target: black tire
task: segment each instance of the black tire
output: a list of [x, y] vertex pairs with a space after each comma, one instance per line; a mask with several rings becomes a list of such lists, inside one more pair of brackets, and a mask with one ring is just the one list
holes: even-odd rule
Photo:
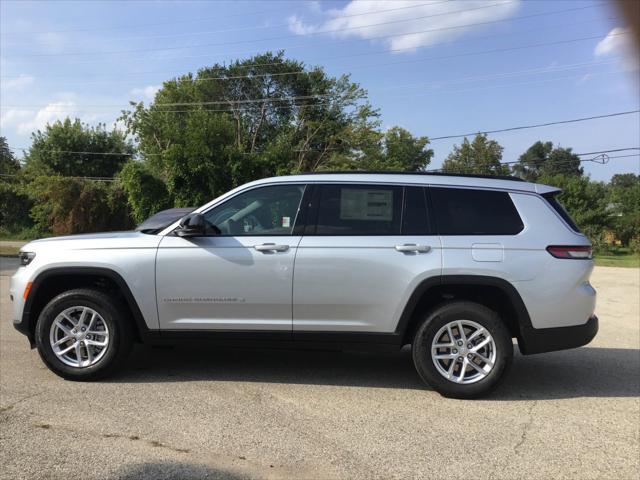
[[[41, 358], [50, 370], [65, 379], [77, 381], [89, 381], [103, 378], [111, 374], [123, 364], [131, 349], [133, 339], [132, 320], [126, 308], [115, 298], [101, 291], [89, 289], [76, 289], [61, 293], [49, 302], [41, 312], [36, 327], [36, 345]], [[68, 365], [59, 359], [53, 351], [49, 338], [51, 326], [58, 315], [64, 310], [74, 306], [86, 306], [96, 311], [103, 319], [109, 330], [109, 341], [104, 354], [94, 365], [80, 368]]]
[[[477, 398], [486, 395], [495, 389], [505, 377], [511, 365], [513, 358], [513, 345], [511, 336], [506, 326], [495, 312], [482, 305], [473, 302], [457, 301], [440, 306], [426, 314], [414, 337], [412, 345], [412, 355], [415, 367], [423, 381], [445, 397], [464, 399]], [[493, 338], [496, 346], [496, 359], [493, 367], [486, 377], [474, 383], [460, 384], [446, 378], [437, 369], [431, 355], [431, 346], [435, 336], [442, 327], [455, 320], [469, 320], [479, 324], [487, 330]]]

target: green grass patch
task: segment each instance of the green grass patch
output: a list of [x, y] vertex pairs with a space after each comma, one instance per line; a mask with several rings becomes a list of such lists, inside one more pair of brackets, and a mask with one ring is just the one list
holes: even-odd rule
[[20, 247], [8, 246], [0, 246], [0, 256], [17, 256], [18, 253], [20, 249]]
[[640, 255], [631, 253], [628, 248], [620, 248], [609, 251], [597, 252], [594, 254], [595, 264], [599, 266], [633, 268], [640, 268]]

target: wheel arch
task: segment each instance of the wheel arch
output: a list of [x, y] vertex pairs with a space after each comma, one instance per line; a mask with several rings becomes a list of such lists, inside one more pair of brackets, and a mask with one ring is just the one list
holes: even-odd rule
[[33, 348], [35, 344], [35, 330], [38, 318], [42, 310], [50, 300], [62, 292], [79, 287], [92, 287], [109, 292], [117, 291], [122, 298], [124, 304], [128, 309], [134, 322], [134, 330], [138, 340], [142, 340], [148, 331], [147, 326], [139, 306], [127, 283], [119, 273], [111, 269], [102, 267], [54, 267], [39, 273], [33, 281], [29, 294], [25, 302], [22, 317], [22, 324], [27, 326], [27, 336]]
[[395, 333], [399, 335], [402, 340], [402, 345], [410, 343], [422, 317], [421, 314], [442, 304], [457, 300], [475, 301], [497, 312], [508, 327], [511, 335], [521, 341], [523, 331], [527, 328], [531, 328], [531, 321], [525, 305], [519, 293], [511, 283], [504, 279], [498, 277], [475, 275], [444, 275], [423, 280], [413, 291], [399, 319]]

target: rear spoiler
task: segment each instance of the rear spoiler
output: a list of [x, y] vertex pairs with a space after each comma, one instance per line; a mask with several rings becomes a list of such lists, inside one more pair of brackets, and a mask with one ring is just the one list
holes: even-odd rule
[[535, 192], [541, 195], [553, 193], [555, 194], [559, 194], [562, 190], [556, 187], [542, 184], [535, 184]]

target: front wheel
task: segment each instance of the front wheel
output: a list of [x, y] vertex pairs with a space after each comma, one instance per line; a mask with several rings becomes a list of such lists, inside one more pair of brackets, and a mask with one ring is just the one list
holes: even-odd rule
[[421, 378], [438, 392], [447, 397], [467, 399], [480, 397], [489, 393], [502, 381], [512, 362], [513, 354], [513, 344], [508, 330], [497, 314], [482, 305], [470, 302], [455, 302], [439, 307], [427, 314], [415, 335], [412, 346], [412, 354], [415, 366]]
[[48, 368], [61, 377], [71, 380], [94, 380], [112, 373], [126, 358], [130, 350], [132, 342], [131, 324], [124, 308], [116, 299], [100, 291], [87, 289], [78, 289], [64, 292], [50, 301], [40, 314], [36, 328], [36, 343], [39, 354]]

